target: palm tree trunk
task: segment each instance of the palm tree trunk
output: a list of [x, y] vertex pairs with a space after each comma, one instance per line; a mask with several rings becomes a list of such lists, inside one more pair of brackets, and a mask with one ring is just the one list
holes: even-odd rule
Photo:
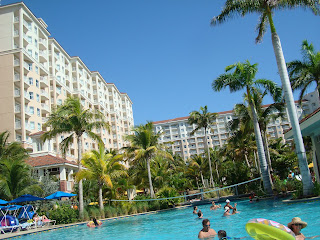
[[220, 177], [218, 169], [218, 165], [216, 164], [215, 163], [215, 168], [217, 175], [218, 180], [220, 183]]
[[203, 176], [202, 171], [200, 171], [201, 181], [202, 179], [202, 184], [205, 189], [206, 186], [205, 185]]
[[250, 170], [250, 164], [248, 160], [247, 154], [244, 154], [245, 159], [248, 167]]
[[262, 139], [265, 147], [265, 151], [266, 157], [270, 171], [273, 171], [272, 168], [270, 153], [268, 143], [267, 135], [265, 131], [262, 134]]
[[265, 191], [269, 194], [272, 194], [272, 183], [270, 174], [266, 160], [265, 155], [264, 148], [261, 135], [260, 129], [257, 116], [256, 110], [251, 101], [250, 96], [249, 89], [247, 89], [248, 96], [248, 100], [251, 110], [253, 118], [253, 123], [256, 141], [258, 152], [260, 163], [260, 167], [262, 175], [263, 182]]
[[155, 198], [155, 196], [153, 188], [151, 174], [150, 164], [150, 160], [148, 157], [147, 162], [147, 167], [148, 175], [150, 190], [150, 194], [151, 198]]
[[271, 12], [269, 12], [268, 17], [271, 29], [272, 35], [272, 42], [275, 55], [280, 76], [282, 82], [282, 86], [288, 111], [289, 117], [292, 127], [293, 134], [296, 147], [296, 151], [298, 158], [299, 162], [299, 166], [302, 178], [303, 186], [303, 194], [308, 195], [312, 193], [313, 185], [311, 175], [308, 166], [305, 149], [303, 142], [302, 136], [297, 115], [293, 96], [292, 89], [290, 83], [285, 61], [280, 40], [279, 36], [276, 32], [273, 22]]
[[100, 211], [102, 215], [103, 219], [104, 217], [104, 208], [103, 203], [102, 188], [102, 184], [99, 184], [99, 203]]
[[[83, 216], [84, 211], [83, 194], [83, 183], [81, 179], [79, 182], [79, 213], [80, 219], [83, 219], [84, 215]], [[77, 136], [78, 150], [78, 166], [79, 172], [82, 168], [81, 161], [81, 155], [82, 147], [81, 136]]]
[[213, 187], [214, 187], [213, 175], [212, 170], [211, 160], [209, 148], [207, 136], [206, 128], [204, 128], [205, 134], [205, 142], [207, 150], [208, 156], [209, 167], [210, 175], [210, 186]]

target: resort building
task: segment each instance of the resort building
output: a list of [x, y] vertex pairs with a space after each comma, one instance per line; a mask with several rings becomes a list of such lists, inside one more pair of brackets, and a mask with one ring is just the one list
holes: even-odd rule
[[[30, 155], [34, 158], [39, 157], [42, 163], [37, 162], [34, 167], [39, 168], [39, 172], [45, 171], [58, 173], [66, 179], [74, 169], [71, 163], [77, 159], [77, 146], [76, 141], [70, 146], [63, 163], [59, 147], [60, 142], [65, 136], [60, 136], [44, 143], [40, 139], [42, 133], [47, 130], [44, 126], [48, 116], [54, 107], [61, 105], [68, 96], [76, 96], [81, 99], [81, 103], [85, 108], [102, 111], [111, 127], [110, 132], [102, 128], [95, 132], [100, 135], [107, 148], [119, 149], [126, 145], [123, 136], [129, 133], [134, 124], [132, 108], [132, 102], [127, 94], [120, 92], [114, 84], [105, 81], [99, 72], [91, 71], [79, 57], [71, 57], [55, 39], [51, 37], [44, 20], [35, 16], [23, 2], [0, 6], [0, 78], [0, 131], [9, 131], [11, 135], [9, 140], [22, 142], [23, 146], [30, 151]], [[84, 152], [98, 146], [85, 133], [82, 140]], [[52, 162], [61, 163], [56, 166], [52, 172]], [[54, 162], [51, 157], [57, 157]]]
[[[191, 137], [190, 133], [194, 130], [196, 126], [188, 124], [188, 116], [172, 119], [153, 122], [155, 132], [162, 132], [160, 139], [160, 143], [166, 144], [173, 153], [181, 156], [185, 160], [192, 156], [192, 155], [204, 153], [206, 147], [204, 141], [207, 140], [208, 144], [210, 148], [221, 147], [225, 144], [230, 135], [227, 125], [234, 117], [233, 111], [232, 110], [218, 113], [218, 117], [216, 122], [211, 127], [214, 131], [207, 130], [207, 139], [205, 139], [204, 129], [202, 129], [196, 132]], [[287, 110], [286, 111], [286, 116], [280, 119], [280, 118], [270, 122], [267, 128], [268, 135], [270, 139], [283, 138], [284, 140], [284, 131], [290, 129], [291, 126]], [[307, 94], [301, 105], [296, 101], [296, 108], [299, 119], [312, 112], [314, 108], [319, 107], [319, 96], [317, 91]], [[262, 107], [267, 107], [270, 105], [265, 105]]]

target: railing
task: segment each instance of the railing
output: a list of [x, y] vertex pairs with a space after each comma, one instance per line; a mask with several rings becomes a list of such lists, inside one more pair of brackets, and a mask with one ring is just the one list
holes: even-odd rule
[[15, 74], [15, 80], [18, 81], [20, 80], [20, 74]]
[[46, 45], [47, 41], [45, 40], [47, 39], [39, 38], [39, 43], [44, 44], [42, 45]]
[[48, 119], [46, 117], [42, 117], [42, 123], [46, 123]]
[[46, 90], [41, 89], [41, 95], [45, 97], [49, 98], [48, 92], [44, 91]]
[[17, 17], [14, 17], [14, 22], [18, 22], [19, 20], [19, 16], [15, 16]]
[[49, 106], [47, 104], [43, 103], [41, 103], [42, 110], [43, 109], [49, 111]]
[[50, 85], [49, 84], [47, 77], [45, 77], [41, 76], [40, 79], [41, 82], [46, 83], [46, 85]]
[[20, 121], [16, 121], [15, 123], [15, 127], [16, 129], [20, 129], [21, 127], [21, 122]]
[[15, 113], [17, 113], [21, 112], [21, 105], [15, 105]]

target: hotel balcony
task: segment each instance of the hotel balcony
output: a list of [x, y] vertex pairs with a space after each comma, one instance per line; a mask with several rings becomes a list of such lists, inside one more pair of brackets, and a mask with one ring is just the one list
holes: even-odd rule
[[49, 113], [50, 111], [49, 106], [47, 104], [43, 103], [41, 103], [42, 110], [45, 112]]
[[41, 87], [45, 86], [49, 86], [49, 82], [47, 77], [41, 76], [40, 79], [40, 85]]
[[48, 92], [42, 89], [41, 90], [41, 98], [47, 100], [49, 100], [49, 97]]

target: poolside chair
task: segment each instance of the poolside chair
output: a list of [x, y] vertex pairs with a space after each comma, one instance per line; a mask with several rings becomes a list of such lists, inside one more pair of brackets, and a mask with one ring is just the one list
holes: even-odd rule
[[8, 232], [13, 233], [11, 232], [18, 230], [18, 232], [21, 228], [21, 224], [20, 226], [18, 219], [16, 217], [6, 214], [0, 218], [0, 232], [4, 234]]

